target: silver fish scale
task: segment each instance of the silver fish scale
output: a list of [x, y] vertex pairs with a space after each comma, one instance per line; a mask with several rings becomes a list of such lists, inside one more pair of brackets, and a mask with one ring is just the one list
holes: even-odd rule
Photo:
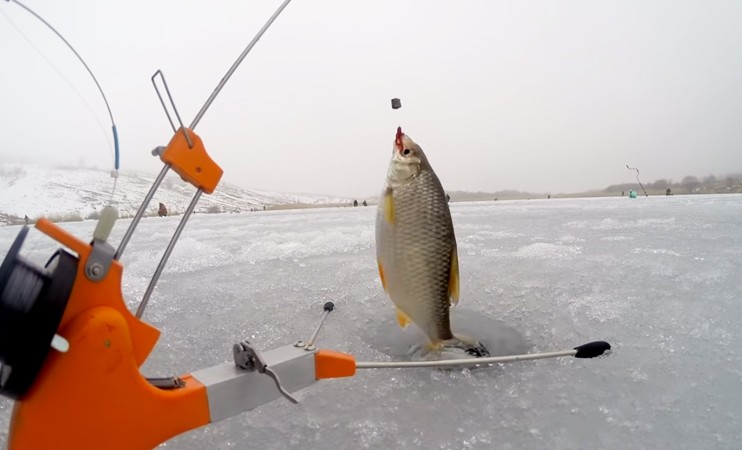
[[430, 167], [423, 167], [419, 175], [409, 182], [395, 188], [392, 192], [394, 204], [394, 224], [388, 224], [383, 218], [383, 200], [380, 205], [377, 223], [377, 253], [383, 266], [388, 293], [395, 305], [423, 330], [433, 343], [453, 338], [449, 320], [449, 289], [452, 251], [456, 245], [454, 231], [449, 209], [441, 183]]

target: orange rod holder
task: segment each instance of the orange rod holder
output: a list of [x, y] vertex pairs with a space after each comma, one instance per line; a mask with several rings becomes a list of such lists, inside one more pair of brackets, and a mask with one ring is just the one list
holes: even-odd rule
[[[248, 354], [242, 365], [225, 364], [180, 377], [178, 385], [166, 390], [156, 387], [140, 374], [139, 369], [159, 338], [159, 331], [139, 319], [173, 248], [202, 193], [213, 193], [224, 172], [209, 156], [194, 129], [234, 71], [290, 1], [285, 0], [249, 44], [221, 81], [188, 128], [184, 127], [176, 110], [179, 126], [167, 147], [154, 149], [164, 165], [115, 251], [103, 238], [95, 238], [91, 244], [87, 244], [48, 221], [40, 220], [37, 228], [78, 254], [67, 261], [78, 269], [56, 332], [70, 343], [66, 353], [51, 352], [45, 359], [40, 372], [15, 404], [9, 436], [9, 449], [39, 448], [112, 449], [151, 448], [182, 432], [258, 406], [281, 395], [292, 398], [285, 390], [296, 390], [316, 382], [315, 350], [291, 346], [272, 350], [261, 356], [247, 343]], [[135, 316], [127, 309], [121, 293], [122, 266], [119, 261], [140, 220], [170, 168], [196, 187], [196, 192], [164, 254]]]
[[[94, 279], [85, 269], [102, 241], [87, 244], [49, 221], [42, 218], [37, 224], [38, 229], [77, 254], [77, 273], [66, 309], [57, 331], [70, 343], [67, 353], [51, 352], [30, 389], [15, 403], [9, 436], [10, 450], [31, 448], [120, 449], [142, 449], [151, 448], [182, 432], [250, 410], [286, 395], [281, 390], [293, 392], [326, 378], [350, 376], [355, 372], [354, 359], [348, 355], [297, 344], [270, 350], [261, 355], [251, 347], [239, 367], [236, 348], [234, 362], [203, 369], [180, 377], [181, 385], [168, 390], [157, 388], [141, 375], [139, 368], [156, 342], [160, 332], [131, 315], [120, 292], [122, 265], [111, 257], [111, 265], [102, 278]], [[253, 367], [257, 360], [263, 366]]]
[[[168, 165], [186, 181], [208, 194], [213, 193], [221, 178], [223, 171], [210, 157], [206, 151], [200, 137], [190, 129], [181, 128], [172, 138], [170, 142], [160, 155], [161, 160]], [[189, 146], [188, 140], [193, 144]]]

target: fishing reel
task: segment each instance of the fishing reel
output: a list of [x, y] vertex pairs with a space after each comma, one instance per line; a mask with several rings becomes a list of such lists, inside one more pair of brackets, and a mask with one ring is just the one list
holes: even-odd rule
[[77, 258], [60, 248], [42, 268], [25, 259], [18, 253], [30, 229], [24, 226], [11, 246], [0, 268], [0, 394], [13, 399], [18, 399], [24, 395], [36, 379], [52, 346], [64, 352], [68, 343], [56, 333], [67, 305], [77, 272]]

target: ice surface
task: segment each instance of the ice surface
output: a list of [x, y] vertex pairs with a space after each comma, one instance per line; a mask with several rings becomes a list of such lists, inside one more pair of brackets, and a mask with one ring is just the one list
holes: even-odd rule
[[[742, 194], [669, 197], [510, 201], [452, 204], [462, 275], [461, 301], [453, 316], [454, 327], [485, 340], [492, 354], [565, 350], [592, 340], [609, 340], [615, 351], [594, 361], [566, 358], [515, 363], [477, 370], [386, 369], [360, 371], [354, 378], [323, 381], [296, 393], [299, 406], [282, 400], [180, 436], [162, 446], [175, 449], [234, 448], [291, 449], [365, 448], [516, 449], [733, 449], [742, 443]], [[319, 346], [352, 353], [360, 361], [392, 360], [420, 336], [413, 330], [398, 330], [394, 324], [393, 310], [378, 281], [373, 242], [373, 207], [193, 216], [177, 246], [143, 317], [164, 332], [143, 370], [148, 377], [184, 373], [231, 360], [231, 345], [246, 337], [265, 350], [308, 337], [318, 322], [325, 301], [337, 304], [319, 336]], [[179, 218], [146, 218], [125, 253], [124, 295], [134, 310]], [[55, 245], [38, 232], [31, 232], [22, 253], [42, 265]], [[0, 399], [0, 445], [5, 443], [13, 402]], [[0, 255], [4, 255], [18, 231], [18, 227], [0, 227]], [[93, 221], [61, 225], [86, 239], [92, 235]], [[121, 221], [114, 231], [113, 242], [118, 242], [128, 221]]]

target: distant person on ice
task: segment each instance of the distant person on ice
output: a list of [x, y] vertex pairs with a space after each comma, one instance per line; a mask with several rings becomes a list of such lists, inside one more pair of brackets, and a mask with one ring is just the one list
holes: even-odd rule
[[162, 203], [159, 203], [159, 205], [158, 216], [162, 217], [166, 217], [168, 213], [167, 210], [166, 206]]

